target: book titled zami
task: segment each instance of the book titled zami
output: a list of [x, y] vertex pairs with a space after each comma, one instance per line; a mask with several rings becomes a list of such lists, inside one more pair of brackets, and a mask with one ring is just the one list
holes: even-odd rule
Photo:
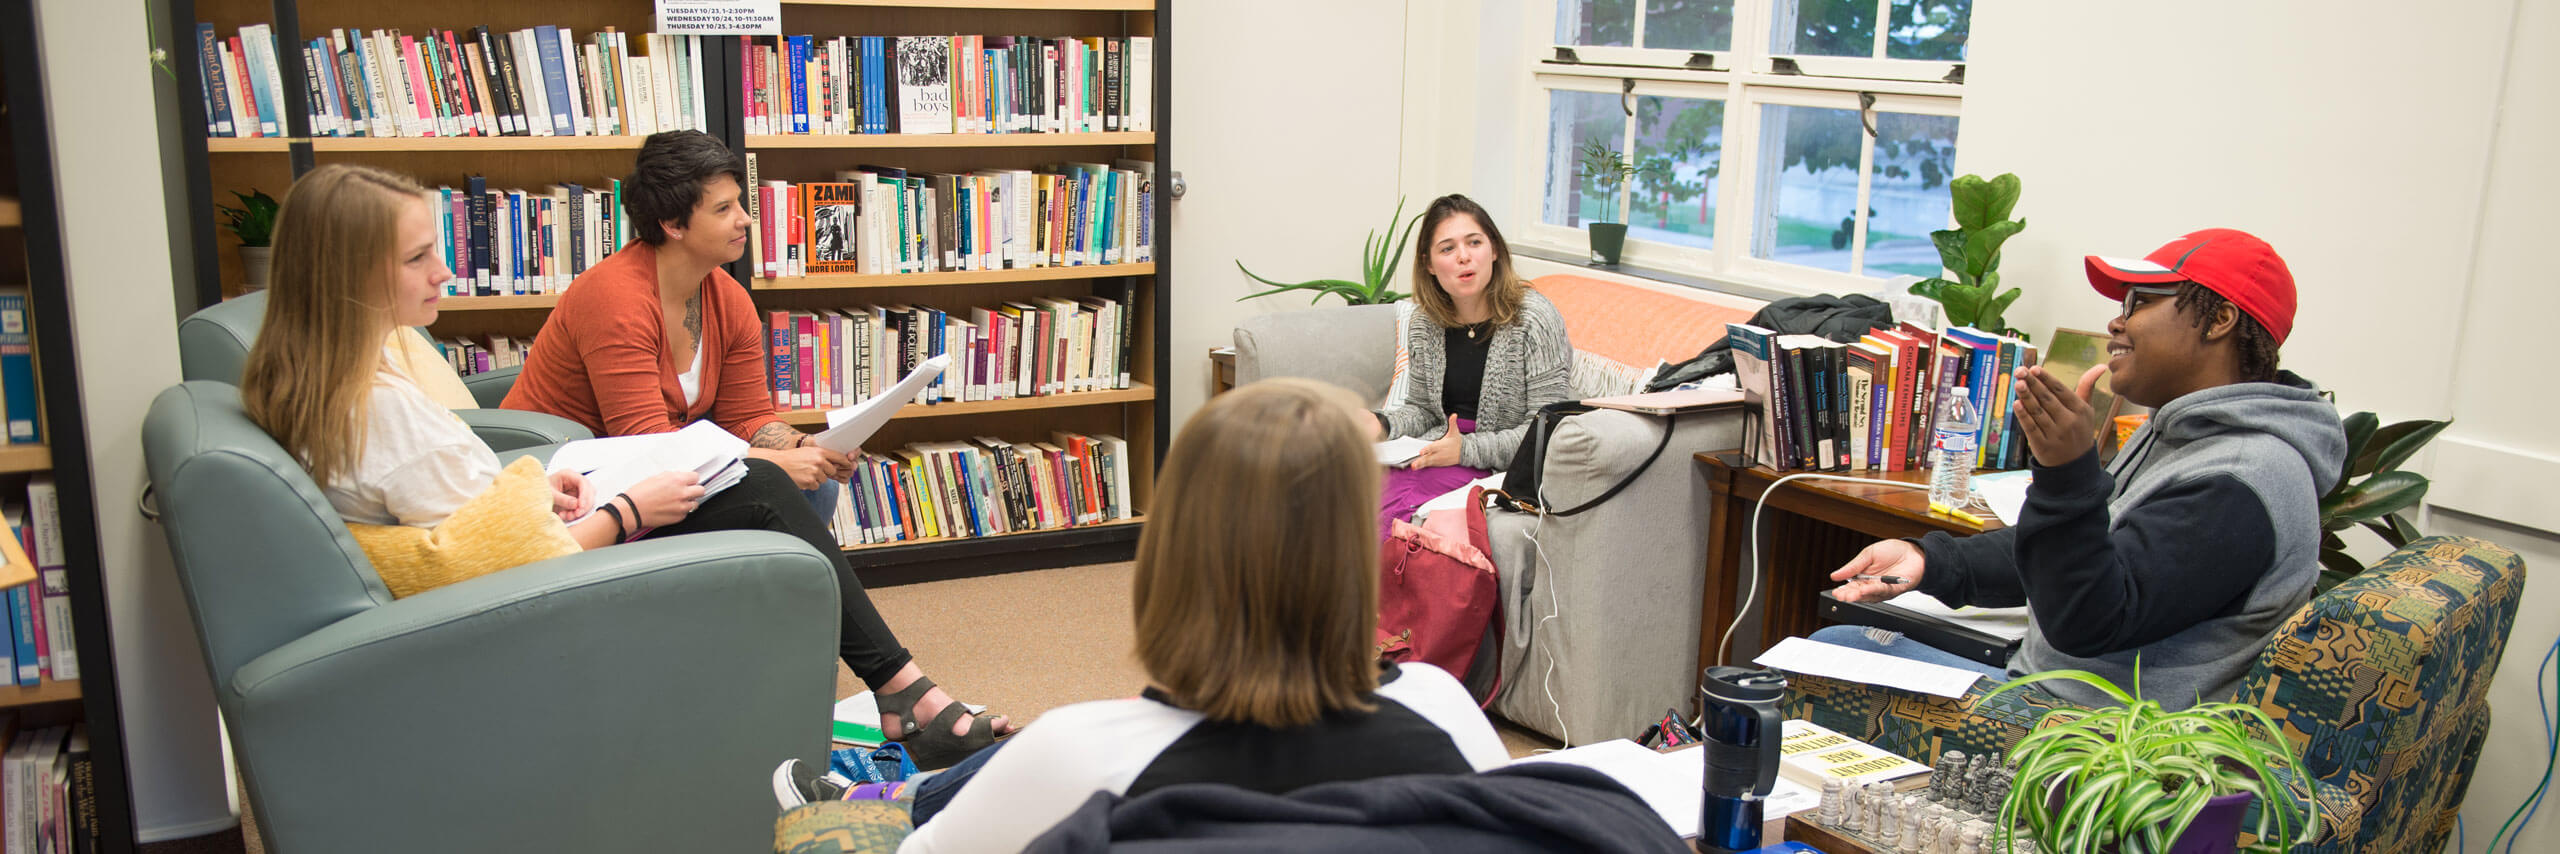
[[1788, 779], [1818, 790], [1829, 780], [1839, 780], [1852, 787], [1877, 782], [1889, 783], [1898, 791], [1906, 791], [1927, 783], [1931, 768], [1805, 720], [1787, 720], [1782, 723], [1781, 774]]
[[855, 183], [810, 183], [799, 185], [810, 246], [805, 271], [812, 274], [860, 272], [856, 255], [856, 224], [863, 187]]

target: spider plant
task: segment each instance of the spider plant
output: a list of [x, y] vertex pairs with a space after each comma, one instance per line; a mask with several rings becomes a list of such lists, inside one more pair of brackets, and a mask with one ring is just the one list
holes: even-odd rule
[[1423, 214], [1407, 219], [1401, 216], [1404, 200], [1401, 196], [1397, 208], [1390, 220], [1388, 237], [1393, 238], [1393, 246], [1373, 230], [1363, 246], [1363, 280], [1358, 282], [1341, 279], [1316, 279], [1295, 283], [1277, 282], [1254, 273], [1237, 261], [1238, 269], [1250, 278], [1272, 288], [1240, 297], [1238, 301], [1293, 291], [1312, 291], [1311, 305], [1327, 295], [1339, 296], [1349, 305], [1388, 304], [1404, 299], [1408, 294], [1394, 290], [1395, 276], [1414, 227]]
[[2202, 703], [2176, 712], [2139, 696], [2139, 663], [2132, 693], [2099, 676], [2082, 670], [2045, 671], [2011, 680], [1992, 690], [1992, 695], [2055, 678], [2080, 682], [2103, 691], [2121, 705], [2105, 708], [2063, 708], [2050, 711], [2009, 753], [2008, 763], [2016, 769], [2015, 783], [2000, 807], [1997, 826], [2028, 832], [2044, 851], [2060, 854], [2168, 851], [2216, 795], [2252, 794], [2260, 806], [2250, 851], [2283, 852], [2317, 835], [2316, 803], [2307, 817], [2273, 773], [2277, 767], [2299, 768], [2299, 759], [2273, 720], [2255, 706], [2233, 703]]

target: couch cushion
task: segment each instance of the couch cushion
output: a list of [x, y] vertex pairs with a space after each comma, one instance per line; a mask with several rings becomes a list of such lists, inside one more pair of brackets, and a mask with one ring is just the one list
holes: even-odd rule
[[1678, 361], [1692, 357], [1723, 336], [1725, 323], [1746, 322], [1756, 309], [1736, 308], [1640, 286], [1564, 274], [1539, 277], [1530, 284], [1556, 305], [1565, 322], [1573, 347], [1645, 371], [1660, 361]]

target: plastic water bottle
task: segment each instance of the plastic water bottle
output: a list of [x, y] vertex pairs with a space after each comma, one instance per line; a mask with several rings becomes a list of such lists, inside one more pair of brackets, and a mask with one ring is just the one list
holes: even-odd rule
[[1932, 445], [1933, 458], [1929, 497], [1930, 504], [1961, 510], [1969, 502], [1971, 470], [1976, 458], [1976, 433], [1981, 425], [1966, 389], [1961, 385], [1951, 387], [1938, 409]]

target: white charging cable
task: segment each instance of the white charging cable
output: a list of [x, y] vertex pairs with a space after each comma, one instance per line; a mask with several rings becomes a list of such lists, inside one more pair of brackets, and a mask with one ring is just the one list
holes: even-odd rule
[[[1801, 479], [1837, 481], [1924, 490], [1930, 488], [1930, 484], [1809, 472], [1781, 476], [1764, 489], [1756, 501], [1750, 524], [1751, 565], [1746, 597], [1723, 633], [1714, 663], [1724, 662], [1734, 632], [1756, 605], [1759, 583], [1766, 563], [1760, 518], [1769, 496], [1788, 482]], [[1966, 504], [1968, 508], [1983, 504], [1977, 491], [1968, 490], [1970, 496]], [[1709, 583], [1716, 583], [1716, 579], [1708, 579]]]

